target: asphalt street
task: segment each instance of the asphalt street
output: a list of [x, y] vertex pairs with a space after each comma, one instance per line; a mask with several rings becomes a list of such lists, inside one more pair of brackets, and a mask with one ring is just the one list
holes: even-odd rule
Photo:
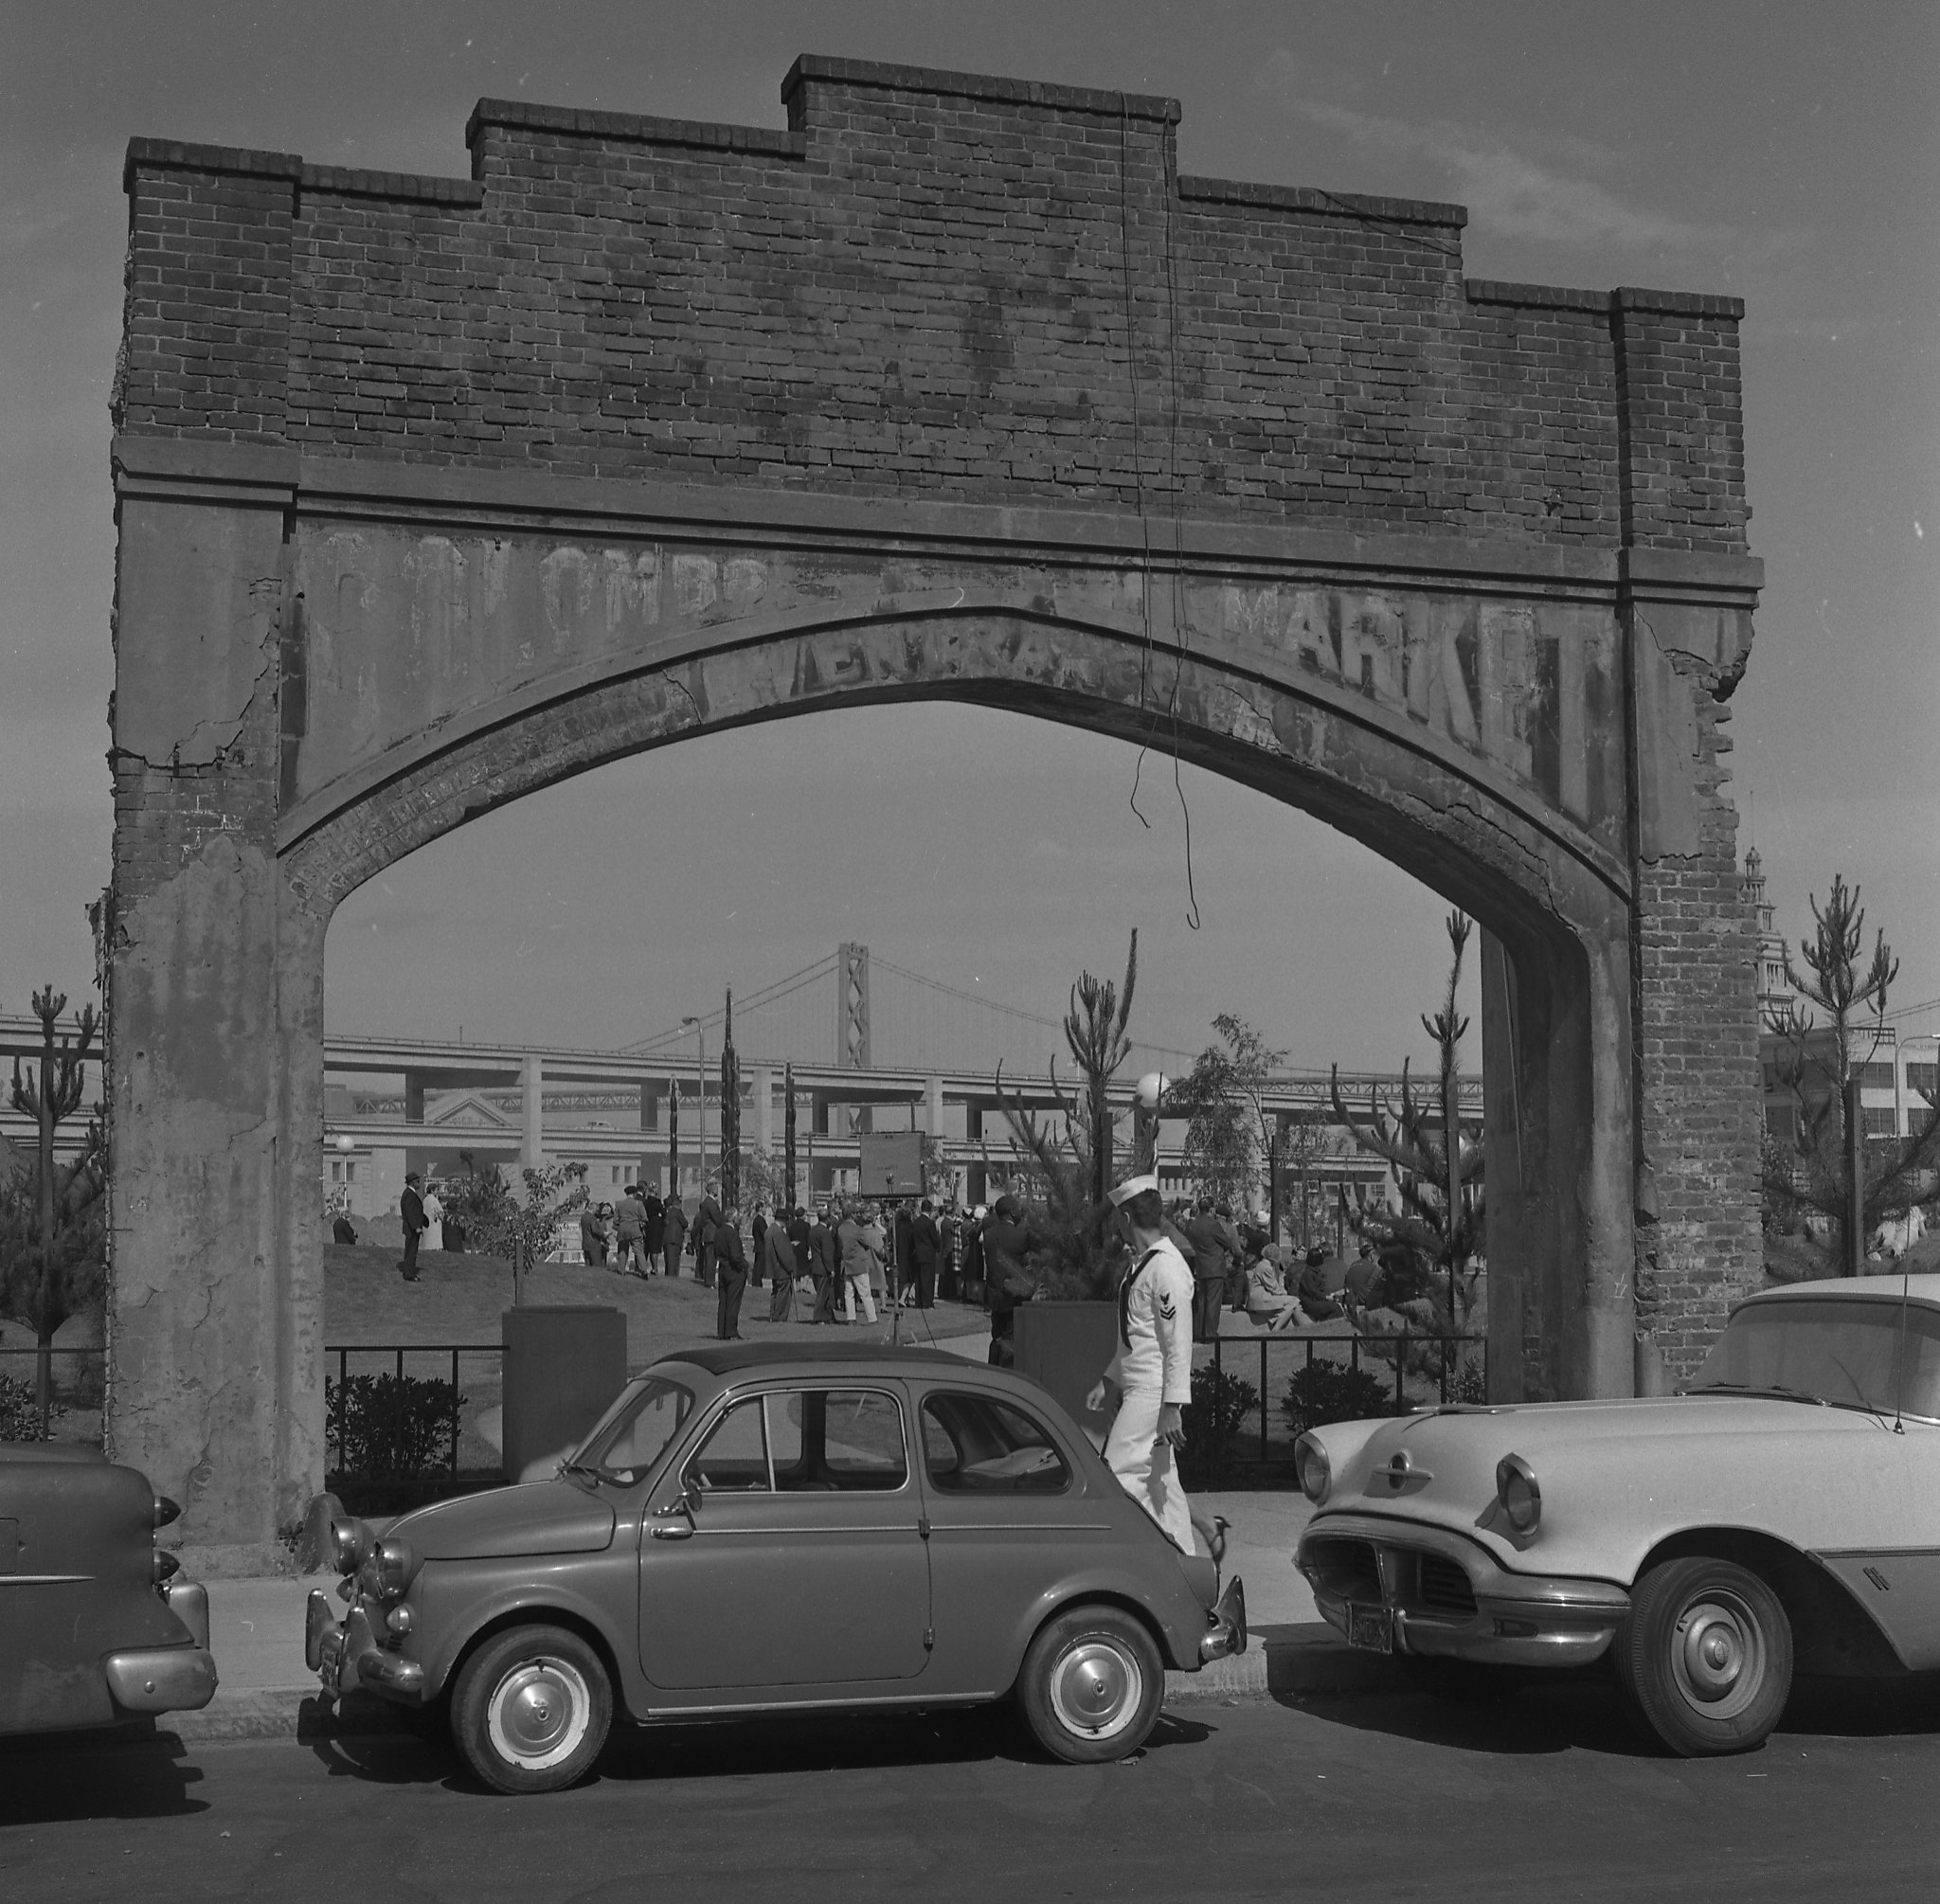
[[635, 1899], [663, 1891], [706, 1899], [1038, 1898], [1324, 1895], [1336, 1899], [1931, 1898], [1940, 1892], [1940, 1702], [1932, 1694], [1803, 1696], [1766, 1750], [1742, 1758], [1686, 1764], [1639, 1746], [1603, 1686], [1549, 1687], [1499, 1710], [1455, 1713], [1410, 1695], [1177, 1709], [1135, 1761], [1078, 1769], [1036, 1760], [1009, 1712], [728, 1724], [619, 1735], [585, 1786], [551, 1799], [503, 1800], [474, 1786], [450, 1751], [410, 1740], [183, 1746], [169, 1736], [128, 1746], [17, 1739], [0, 1749], [0, 1890], [32, 1900], [313, 1897], [460, 1900]]

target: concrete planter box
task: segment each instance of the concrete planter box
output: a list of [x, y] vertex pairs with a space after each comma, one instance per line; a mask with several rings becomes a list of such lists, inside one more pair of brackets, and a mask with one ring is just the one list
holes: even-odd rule
[[502, 1311], [503, 1372], [503, 1472], [514, 1482], [528, 1464], [575, 1445], [624, 1386], [628, 1374], [625, 1313], [615, 1307], [587, 1305], [528, 1305]]
[[1112, 1358], [1116, 1344], [1118, 1307], [1114, 1302], [1051, 1301], [1024, 1302], [1014, 1313], [1014, 1343], [1016, 1372], [1037, 1381], [1061, 1404], [1072, 1419], [1101, 1441], [1108, 1427], [1109, 1416], [1087, 1412], [1084, 1400]]

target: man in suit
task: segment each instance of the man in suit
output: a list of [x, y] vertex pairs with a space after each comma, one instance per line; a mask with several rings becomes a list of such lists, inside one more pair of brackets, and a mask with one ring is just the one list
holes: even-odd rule
[[724, 1226], [725, 1218], [718, 1198], [718, 1186], [710, 1181], [706, 1185], [702, 1199], [693, 1220], [694, 1243], [696, 1258], [696, 1279], [705, 1284], [714, 1282], [715, 1234]]
[[833, 1324], [836, 1320], [835, 1309], [837, 1295], [839, 1253], [836, 1235], [835, 1208], [831, 1205], [817, 1214], [810, 1231], [810, 1243], [807, 1260], [815, 1284], [815, 1303], [810, 1321], [819, 1324]]
[[935, 1220], [933, 1202], [925, 1197], [909, 1227], [909, 1259], [915, 1284], [915, 1306], [924, 1310], [934, 1305], [938, 1268], [943, 1249], [942, 1235]]
[[397, 1266], [407, 1284], [421, 1280], [417, 1257], [420, 1239], [428, 1224], [420, 1189], [422, 1178], [418, 1173], [408, 1173], [400, 1201], [400, 1209], [404, 1236], [404, 1257]]
[[980, 1233], [992, 1330], [988, 1362], [998, 1367], [1014, 1367], [1014, 1316], [1016, 1306], [1032, 1299], [1037, 1284], [1027, 1262], [1032, 1250], [1040, 1246], [1018, 1199], [1008, 1193], [999, 1197]]
[[751, 1227], [751, 1250], [750, 1255], [753, 1281], [756, 1287], [761, 1286], [766, 1275], [766, 1260], [763, 1247], [765, 1234], [769, 1225], [764, 1206], [758, 1203], [753, 1210]]
[[1218, 1335], [1230, 1263], [1240, 1254], [1240, 1242], [1232, 1228], [1216, 1213], [1212, 1197], [1202, 1194], [1194, 1213], [1182, 1228], [1192, 1247], [1191, 1270], [1195, 1283], [1194, 1332], [1196, 1341], [1210, 1341]]
[[688, 1233], [689, 1224], [677, 1186], [664, 1201], [664, 1272], [671, 1277], [677, 1277]]
[[771, 1290], [768, 1320], [772, 1322], [793, 1321], [794, 1318], [794, 1279], [798, 1267], [792, 1242], [778, 1211], [776, 1219], [767, 1226], [762, 1242], [763, 1269]]
[[717, 1338], [722, 1340], [742, 1339], [739, 1325], [740, 1308], [748, 1280], [749, 1266], [746, 1251], [736, 1222], [724, 1217], [716, 1226], [709, 1253], [713, 1264], [717, 1295]]

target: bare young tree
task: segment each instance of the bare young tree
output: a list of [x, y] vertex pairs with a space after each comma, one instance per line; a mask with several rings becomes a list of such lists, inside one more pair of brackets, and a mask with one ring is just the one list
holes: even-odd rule
[[[1918, 1197], [1940, 1153], [1940, 1094], [1923, 1091], [1928, 1106], [1907, 1137], [1868, 1141], [1851, 1121], [1858, 1112], [1850, 1087], [1860, 1069], [1890, 1037], [1885, 1017], [1888, 992], [1899, 966], [1879, 930], [1869, 959], [1863, 956], [1864, 915], [1859, 890], [1836, 874], [1823, 907], [1812, 900], [1814, 934], [1800, 943], [1798, 962], [1787, 951], [1786, 973], [1792, 989], [1827, 1015], [1824, 1026], [1791, 1002], [1768, 1015], [1768, 1026], [1784, 1043], [1774, 1069], [1794, 1104], [1792, 1142], [1768, 1141], [1762, 1153], [1763, 1186], [1768, 1206], [1787, 1219], [1808, 1211], [1830, 1226], [1837, 1263], [1846, 1266], [1876, 1223], [1905, 1212]], [[1857, 1189], [1861, 1236], [1852, 1240], [1847, 1233]]]
[[1337, 1066], [1329, 1076], [1333, 1112], [1362, 1150], [1383, 1159], [1392, 1167], [1402, 1202], [1399, 1212], [1371, 1208], [1356, 1219], [1356, 1229], [1377, 1244], [1401, 1244], [1446, 1278], [1449, 1311], [1459, 1326], [1472, 1305], [1478, 1273], [1472, 1265], [1482, 1247], [1484, 1221], [1483, 1144], [1463, 1133], [1460, 1110], [1459, 1047], [1470, 1022], [1455, 1007], [1471, 921], [1453, 911], [1445, 923], [1453, 954], [1442, 1009], [1420, 1021], [1438, 1050], [1436, 1088], [1430, 1098], [1416, 1095], [1405, 1061], [1399, 1105], [1390, 1105], [1371, 1086], [1368, 1120], [1356, 1119], [1341, 1099]]

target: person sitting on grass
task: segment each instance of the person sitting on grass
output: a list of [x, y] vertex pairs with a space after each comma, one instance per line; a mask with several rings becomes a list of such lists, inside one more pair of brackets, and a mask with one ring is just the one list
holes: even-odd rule
[[1283, 1256], [1280, 1246], [1268, 1243], [1247, 1269], [1246, 1313], [1254, 1325], [1273, 1330], [1304, 1325], [1308, 1320], [1298, 1299], [1287, 1291], [1282, 1266]]

